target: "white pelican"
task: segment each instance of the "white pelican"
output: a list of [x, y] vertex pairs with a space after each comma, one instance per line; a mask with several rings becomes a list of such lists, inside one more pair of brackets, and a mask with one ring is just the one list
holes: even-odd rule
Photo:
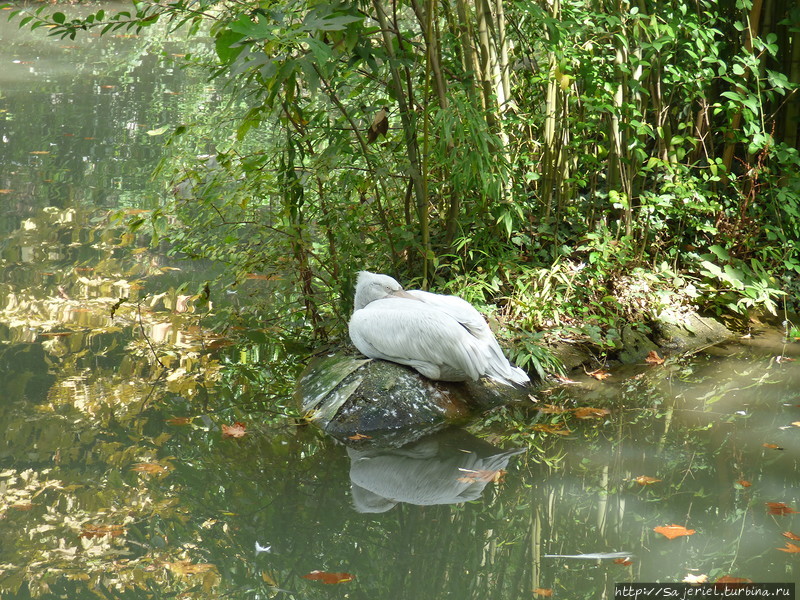
[[349, 331], [352, 342], [367, 357], [395, 362], [409, 366], [430, 379], [449, 381], [477, 380], [484, 375], [505, 384], [526, 385], [530, 380], [523, 370], [510, 364], [503, 354], [495, 338], [481, 314], [466, 301], [456, 296], [440, 295], [418, 290], [404, 291], [398, 282], [390, 276], [363, 271], [358, 274], [355, 294], [354, 311], [349, 324]]

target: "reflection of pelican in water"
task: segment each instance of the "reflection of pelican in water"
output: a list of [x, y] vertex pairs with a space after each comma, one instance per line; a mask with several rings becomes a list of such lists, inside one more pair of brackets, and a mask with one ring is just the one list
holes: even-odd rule
[[387, 512], [399, 502], [420, 505], [453, 504], [476, 500], [495, 473], [505, 468], [511, 456], [525, 452], [520, 449], [504, 451], [478, 439], [461, 430], [452, 430], [427, 437], [397, 449], [347, 449], [351, 462], [350, 474], [353, 499], [356, 510], [363, 513]]
[[355, 295], [354, 310], [349, 326], [350, 337], [357, 348], [368, 357], [386, 360], [410, 366], [429, 379], [451, 381], [476, 380], [484, 376], [509, 384], [526, 385], [530, 380], [523, 370], [510, 364], [503, 354], [495, 338], [481, 314], [467, 302], [455, 296], [440, 295], [418, 290], [404, 291], [398, 282], [389, 276], [362, 271], [358, 276]]

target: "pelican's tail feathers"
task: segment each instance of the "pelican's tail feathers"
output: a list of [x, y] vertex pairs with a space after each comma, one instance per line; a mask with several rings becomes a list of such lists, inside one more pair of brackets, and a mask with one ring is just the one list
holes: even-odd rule
[[503, 369], [494, 368], [486, 373], [487, 376], [503, 384], [524, 387], [530, 384], [530, 379], [527, 373], [519, 367], [514, 366], [507, 362]]

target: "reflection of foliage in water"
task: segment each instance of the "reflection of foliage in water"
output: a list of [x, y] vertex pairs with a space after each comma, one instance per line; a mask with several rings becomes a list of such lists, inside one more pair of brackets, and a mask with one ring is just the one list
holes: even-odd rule
[[[534, 587], [552, 588], [565, 597], [592, 599], [618, 581], [679, 580], [692, 570], [715, 577], [729, 572], [761, 581], [791, 581], [793, 563], [774, 548], [784, 545], [779, 532], [792, 527], [789, 515], [777, 521], [765, 513], [764, 501], [793, 501], [798, 444], [776, 425], [790, 424], [798, 394], [790, 371], [770, 371], [768, 357], [757, 352], [728, 361], [732, 372], [721, 376], [718, 359], [668, 364], [542, 395], [540, 402], [570, 408], [587, 404], [611, 410], [604, 419], [577, 419], [574, 412], [538, 414], [519, 405], [492, 414], [472, 429], [501, 447], [528, 446], [530, 452], [512, 462], [503, 482], [488, 487], [480, 500], [460, 506], [400, 506], [382, 515], [357, 515], [350, 506], [344, 453], [313, 432], [284, 419], [268, 424], [257, 396], [249, 406], [236, 387], [219, 383], [204, 412], [197, 396], [170, 392], [160, 386], [140, 413], [142, 394], [95, 403], [94, 412], [48, 397], [33, 414], [20, 402], [6, 409], [6, 421], [18, 424], [8, 444], [37, 439], [28, 457], [3, 470], [3, 540], [20, 531], [1, 552], [4, 590], [28, 580], [31, 592], [78, 593], [89, 588], [124, 597], [163, 597], [183, 591], [195, 597], [266, 597], [283, 588], [307, 598], [358, 596], [381, 598], [530, 598]], [[544, 554], [572, 554], [619, 551], [634, 553], [631, 564], [546, 558]], [[314, 570], [354, 573], [354, 581], [328, 587], [300, 577]], [[654, 526], [683, 523], [698, 531], [693, 537], [667, 541], [653, 532]], [[247, 435], [240, 439], [224, 439], [218, 426], [235, 419], [247, 422]], [[567, 423], [569, 436], [536, 432], [533, 425]], [[111, 368], [95, 370], [92, 385], [116, 380]], [[767, 436], [787, 449], [769, 454], [760, 446]], [[633, 480], [645, 474], [661, 480], [645, 487]], [[782, 401], [791, 404], [780, 411], [766, 412]], [[741, 478], [754, 484], [749, 488], [736, 487]], [[48, 384], [30, 387], [46, 393]], [[758, 393], [741, 396], [750, 387]]]
[[[650, 370], [616, 384], [589, 384], [589, 391], [564, 389], [547, 397], [547, 402], [572, 408], [576, 402], [611, 408], [611, 415], [603, 424], [575, 419], [570, 412], [543, 415], [545, 420], [573, 430], [573, 435], [554, 444], [563, 451], [564, 461], [548, 478], [528, 477], [535, 516], [531, 526], [536, 538], [533, 543], [549, 554], [574, 554], [621, 550], [635, 553], [631, 566], [559, 559], [541, 559], [542, 584], [580, 598], [581, 590], [606, 586], [609, 581], [679, 581], [690, 572], [708, 574], [711, 580], [729, 573], [759, 581], [794, 581], [792, 562], [775, 549], [785, 543], [780, 533], [792, 527], [790, 519], [781, 521], [768, 517], [764, 502], [796, 498], [798, 445], [792, 431], [779, 430], [797, 417], [797, 371], [771, 369], [769, 355], [758, 351], [726, 361], [702, 359]], [[654, 526], [683, 523], [697, 530], [695, 537], [670, 542], [653, 533]], [[531, 415], [511, 410], [502, 427], [516, 421], [517, 432], [505, 435], [518, 444], [531, 434]], [[764, 450], [763, 441], [775, 440], [785, 451]], [[660, 480], [648, 486], [634, 481], [643, 474]], [[720, 364], [732, 367], [730, 373], [720, 373]]]

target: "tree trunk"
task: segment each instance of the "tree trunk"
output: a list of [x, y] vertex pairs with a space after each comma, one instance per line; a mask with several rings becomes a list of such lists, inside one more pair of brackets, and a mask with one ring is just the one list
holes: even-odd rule
[[[422, 274], [424, 288], [427, 284], [429, 273], [428, 267], [431, 256], [428, 204], [422, 174], [420, 156], [417, 139], [415, 117], [412, 109], [409, 105], [403, 89], [403, 81], [397, 67], [395, 54], [388, 20], [381, 4], [381, 0], [373, 0], [377, 20], [381, 28], [385, 51], [390, 58], [389, 65], [391, 73], [391, 86], [398, 103], [409, 165], [409, 176], [412, 182], [416, 205], [416, 210], [420, 229], [421, 249], [423, 264]], [[400, 32], [394, 31], [398, 37]]]

